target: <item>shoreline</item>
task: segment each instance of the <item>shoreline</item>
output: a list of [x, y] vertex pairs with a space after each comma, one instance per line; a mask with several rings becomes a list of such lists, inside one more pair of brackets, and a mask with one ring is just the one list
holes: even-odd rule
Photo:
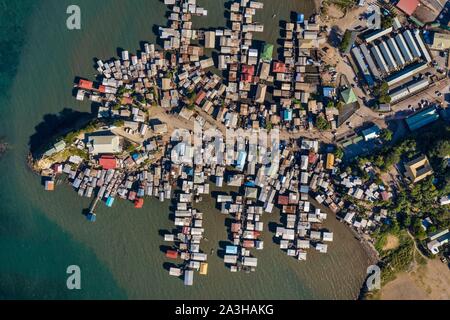
[[[378, 252], [373, 246], [367, 239], [363, 239], [360, 234], [349, 225], [345, 223], [338, 217], [336, 213], [332, 212], [332, 210], [327, 207], [320, 204], [314, 199], [310, 197], [310, 201], [312, 205], [319, 208], [324, 211], [329, 215], [333, 215], [336, 220], [340, 223], [345, 224], [345, 229], [349, 231], [359, 242], [361, 247], [365, 253], [369, 261], [369, 265], [377, 265], [381, 260]], [[367, 276], [362, 283], [358, 294], [356, 300], [364, 300], [366, 291], [366, 284]]]
[[332, 210], [327, 207], [323, 205], [318, 203], [316, 200], [311, 197], [309, 201], [310, 201], [312, 205], [319, 208], [324, 211], [328, 214], [333, 215], [339, 222], [344, 224], [345, 226], [352, 234], [361, 244], [369, 259], [370, 259], [370, 263], [375, 264], [379, 262], [380, 261], [378, 252], [376, 250], [366, 239], [361, 238], [361, 235], [357, 232], [350, 226], [346, 224], [338, 217], [336, 213], [332, 212]]

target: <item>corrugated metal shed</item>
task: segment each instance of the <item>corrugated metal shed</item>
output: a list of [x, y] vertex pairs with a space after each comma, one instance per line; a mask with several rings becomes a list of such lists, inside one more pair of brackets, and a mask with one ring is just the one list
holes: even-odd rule
[[414, 31], [414, 35], [417, 42], [427, 62], [431, 62], [431, 57], [422, 39], [420, 33], [420, 32], [418, 29]]
[[424, 78], [424, 79], [417, 81], [408, 86], [408, 90], [410, 94], [411, 94], [422, 89], [427, 87], [429, 84], [429, 82], [427, 78]]
[[408, 88], [406, 87], [398, 90], [394, 90], [389, 92], [389, 96], [391, 97], [391, 103], [394, 103], [405, 97], [407, 97], [409, 94]]
[[389, 47], [392, 54], [398, 65], [403, 66], [405, 63], [405, 61], [403, 57], [397, 44], [393, 38], [389, 38], [387, 41]]
[[367, 62], [369, 68], [374, 77], [378, 79], [381, 77], [379, 71], [374, 62], [365, 44], [362, 44], [360, 47], [362, 53], [364, 57]]
[[410, 49], [413, 56], [413, 57], [418, 58], [421, 56], [419, 49], [414, 39], [410, 30], [407, 30], [403, 32], [403, 35]]
[[381, 71], [385, 73], [389, 73], [389, 70], [387, 65], [377, 45], [374, 45], [371, 49], [371, 51], [376, 61], [378, 66], [381, 70]]
[[369, 43], [387, 34], [388, 34], [394, 30], [392, 29], [394, 28], [390, 27], [384, 30], [379, 30], [375, 31], [367, 36], [365, 38], [366, 42]]
[[393, 57], [386, 43], [387, 42], [381, 41], [383, 42], [380, 42], [379, 46], [385, 59], [385, 60], [391, 69], [397, 69], [398, 67], [398, 66]]
[[360, 49], [358, 47], [354, 47], [352, 50], [352, 52], [357, 62], [360, 69], [363, 74], [365, 79], [369, 86], [372, 86], [374, 83], [373, 79], [364, 61], [363, 56]]
[[422, 71], [427, 68], [427, 64], [425, 63], [416, 63], [415, 65], [409, 66], [398, 72], [388, 77], [386, 80], [389, 86], [390, 86], [403, 80], [421, 71]]
[[413, 58], [411, 52], [407, 46], [406, 42], [402, 34], [401, 35], [400, 33], [396, 35], [395, 39], [398, 45], [405, 60], [405, 61], [410, 62], [412, 62]]

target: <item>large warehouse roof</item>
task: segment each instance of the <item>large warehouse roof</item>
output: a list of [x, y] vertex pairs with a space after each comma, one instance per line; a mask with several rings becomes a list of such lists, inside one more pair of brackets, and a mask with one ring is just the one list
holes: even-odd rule
[[412, 15], [418, 6], [419, 4], [419, 0], [400, 0], [397, 4], [396, 6], [401, 10], [408, 15]]

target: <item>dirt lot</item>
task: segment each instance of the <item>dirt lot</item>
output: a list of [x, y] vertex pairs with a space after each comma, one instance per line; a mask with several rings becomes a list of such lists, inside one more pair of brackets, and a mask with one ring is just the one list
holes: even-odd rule
[[331, 4], [328, 9], [325, 22], [330, 26], [337, 25], [340, 29], [344, 31], [347, 29], [352, 28], [360, 24], [359, 16], [367, 10], [368, 6], [367, 4], [361, 7], [358, 6], [353, 9], [349, 11], [345, 14], [335, 5]]
[[399, 238], [394, 235], [389, 234], [386, 239], [386, 243], [383, 247], [382, 249], [385, 251], [390, 250], [396, 249], [399, 245]]
[[380, 295], [380, 299], [385, 300], [416, 300], [426, 300], [430, 299], [435, 300], [446, 300], [450, 299], [450, 271], [446, 265], [436, 258], [428, 261], [427, 265], [419, 265], [412, 271], [408, 273], [402, 273], [398, 275], [396, 279], [389, 283], [381, 289]]

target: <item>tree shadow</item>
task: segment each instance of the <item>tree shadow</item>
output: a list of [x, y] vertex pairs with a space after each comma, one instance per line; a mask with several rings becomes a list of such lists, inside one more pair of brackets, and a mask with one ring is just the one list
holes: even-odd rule
[[332, 27], [331, 28], [328, 38], [328, 41], [332, 46], [336, 48], [340, 45], [343, 34], [341, 29], [337, 26], [336, 25]]
[[43, 116], [43, 121], [38, 124], [35, 128], [35, 133], [29, 137], [28, 145], [30, 151], [33, 156], [40, 156], [45, 150], [45, 148], [54, 143], [56, 138], [68, 133], [73, 130], [77, 130], [85, 125], [94, 118], [93, 114], [88, 112], [82, 112], [67, 108], [65, 108], [57, 114], [47, 114]]

